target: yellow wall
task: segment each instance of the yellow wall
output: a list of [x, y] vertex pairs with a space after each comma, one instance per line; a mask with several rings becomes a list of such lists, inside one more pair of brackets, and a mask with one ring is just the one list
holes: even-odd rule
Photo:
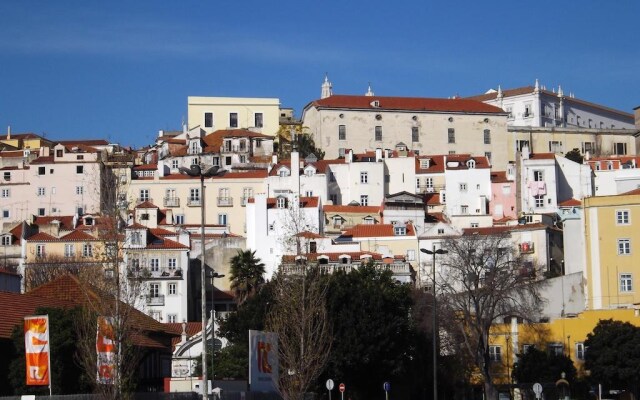
[[[588, 307], [592, 309], [612, 308], [634, 304], [640, 302], [640, 272], [637, 261], [640, 250], [640, 230], [638, 226], [640, 219], [640, 195], [619, 195], [615, 196], [599, 196], [585, 199], [584, 207], [585, 213], [586, 255], [587, 264], [586, 268]], [[618, 254], [618, 243], [619, 239], [630, 239], [630, 254]], [[631, 290], [621, 290], [621, 274], [631, 274], [632, 284]], [[629, 221], [625, 224], [617, 223], [617, 211], [628, 211]]]

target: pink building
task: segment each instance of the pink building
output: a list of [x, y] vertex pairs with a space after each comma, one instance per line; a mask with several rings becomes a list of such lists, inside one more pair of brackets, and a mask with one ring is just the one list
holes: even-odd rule
[[508, 219], [517, 219], [516, 194], [516, 186], [514, 176], [508, 171], [491, 171], [491, 191], [492, 195], [491, 200], [489, 203], [489, 212], [493, 217], [494, 221]]

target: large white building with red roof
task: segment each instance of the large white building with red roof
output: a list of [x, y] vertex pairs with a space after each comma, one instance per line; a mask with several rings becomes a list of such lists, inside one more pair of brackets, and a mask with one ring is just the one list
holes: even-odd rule
[[502, 109], [476, 100], [462, 99], [422, 98], [378, 96], [370, 92], [365, 95], [337, 95], [325, 90], [321, 99], [312, 101], [304, 107], [302, 115], [303, 126], [308, 127], [317, 145], [325, 151], [327, 159], [344, 156], [349, 148], [358, 153], [379, 149], [395, 149], [396, 145], [402, 142], [411, 150], [422, 153], [446, 154], [451, 152], [485, 155], [500, 168], [504, 168], [508, 160], [507, 149], [507, 115]]

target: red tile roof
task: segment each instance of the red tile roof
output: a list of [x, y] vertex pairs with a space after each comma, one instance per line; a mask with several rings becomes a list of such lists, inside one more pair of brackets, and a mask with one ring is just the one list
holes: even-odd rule
[[39, 232], [26, 239], [29, 241], [47, 242], [56, 241], [60, 239], [46, 233]]
[[82, 231], [78, 230], [75, 230], [64, 236], [58, 240], [67, 242], [70, 241], [94, 241], [99, 240], [99, 239]]
[[105, 146], [110, 144], [107, 140], [99, 139], [84, 139], [82, 140], [71, 140], [57, 141], [55, 142], [66, 146], [80, 145], [91, 146]]
[[573, 198], [561, 202], [557, 205], [560, 207], [567, 207], [582, 206], [582, 202], [579, 200]]
[[379, 214], [381, 210], [380, 207], [373, 206], [347, 205], [324, 205], [323, 209], [325, 213], [348, 213], [371, 214]]
[[41, 164], [49, 164], [54, 163], [54, 156], [41, 156], [30, 162], [30, 164], [34, 165]]
[[640, 195], [640, 188], [626, 192], [619, 194], [621, 195]]
[[530, 159], [532, 160], [555, 159], [555, 153], [538, 153], [534, 154], [530, 154], [529, 160]]
[[159, 207], [149, 201], [144, 201], [136, 206], [135, 209], [159, 209]]
[[[363, 96], [347, 95], [334, 95], [329, 97], [311, 102], [307, 107], [312, 106], [320, 108], [361, 109], [374, 111], [393, 110], [426, 111], [490, 113], [495, 114], [505, 112], [501, 109], [475, 100], [465, 99], [420, 98], [400, 97]], [[375, 107], [371, 104], [375, 101], [379, 101], [379, 106]]]
[[359, 224], [350, 229], [346, 230], [340, 237], [351, 237], [355, 238], [368, 237], [408, 237], [415, 236], [416, 233], [412, 224], [406, 224], [406, 235], [401, 235], [403, 236], [396, 235], [394, 231], [395, 225], [389, 224]]
[[490, 175], [492, 184], [493, 183], [511, 183], [515, 181], [513, 181], [508, 179], [507, 176], [506, 171], [492, 171]]
[[0, 292], [0, 304], [5, 305], [0, 308], [0, 338], [5, 339], [10, 339], [14, 328], [17, 324], [22, 330], [23, 319], [25, 316], [34, 315], [36, 309], [45, 307], [70, 308], [74, 306], [74, 302], [60, 299], [53, 299], [30, 294], [22, 294], [7, 292]]
[[142, 165], [134, 166], [132, 169], [135, 171], [148, 170], [157, 170], [157, 164], [143, 164]]
[[324, 237], [316, 233], [307, 231], [305, 231], [295, 235], [296, 237], [300, 237], [308, 239], [315, 239], [322, 238]]
[[475, 234], [484, 235], [495, 235], [508, 233], [512, 231], [518, 231], [537, 230], [546, 229], [549, 227], [541, 223], [532, 223], [530, 224], [523, 224], [502, 226], [498, 226], [478, 228], [469, 228], [463, 229], [463, 235], [471, 235]]

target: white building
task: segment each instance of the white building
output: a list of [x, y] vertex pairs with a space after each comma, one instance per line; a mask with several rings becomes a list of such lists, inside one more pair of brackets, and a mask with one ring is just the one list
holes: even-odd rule
[[456, 227], [463, 228], [474, 228], [491, 226], [493, 220], [489, 210], [489, 202], [492, 197], [491, 192], [491, 175], [489, 160], [485, 157], [475, 157], [468, 155], [449, 155], [444, 157], [444, 166], [445, 188], [440, 193], [441, 201], [445, 206], [445, 213]]
[[640, 188], [640, 170], [638, 167], [640, 163], [640, 157], [635, 156], [631, 157], [609, 156], [607, 157], [596, 157], [585, 160], [585, 163], [590, 166], [594, 174], [594, 191], [596, 196], [604, 196], [621, 194]]
[[557, 89], [548, 90], [536, 80], [534, 86], [529, 86], [512, 89], [502, 90], [500, 86], [496, 89], [491, 89], [482, 95], [469, 97], [500, 108], [508, 113], [508, 125], [513, 126], [552, 127], [571, 127], [591, 129], [636, 129], [633, 114], [617, 110], [576, 98], [572, 92], [566, 95], [560, 85]]
[[297, 239], [297, 235], [303, 232], [309, 232], [323, 234], [323, 220], [322, 203], [319, 197], [300, 197], [294, 192], [280, 194], [274, 198], [269, 198], [263, 193], [257, 194], [247, 203], [246, 210], [247, 232], [247, 248], [256, 251], [256, 257], [261, 259], [265, 266], [267, 277], [271, 277], [280, 265], [281, 259], [284, 254], [297, 254], [305, 251], [301, 248], [295, 248], [301, 244]]
[[330, 174], [329, 179], [328, 196], [333, 205], [341, 205], [358, 204], [362, 206], [378, 206], [382, 203], [385, 193], [385, 183], [389, 177], [385, 172], [385, 166], [382, 159], [382, 151], [370, 152], [363, 154], [355, 154], [349, 149], [345, 154], [344, 163], [330, 163], [328, 166]]

